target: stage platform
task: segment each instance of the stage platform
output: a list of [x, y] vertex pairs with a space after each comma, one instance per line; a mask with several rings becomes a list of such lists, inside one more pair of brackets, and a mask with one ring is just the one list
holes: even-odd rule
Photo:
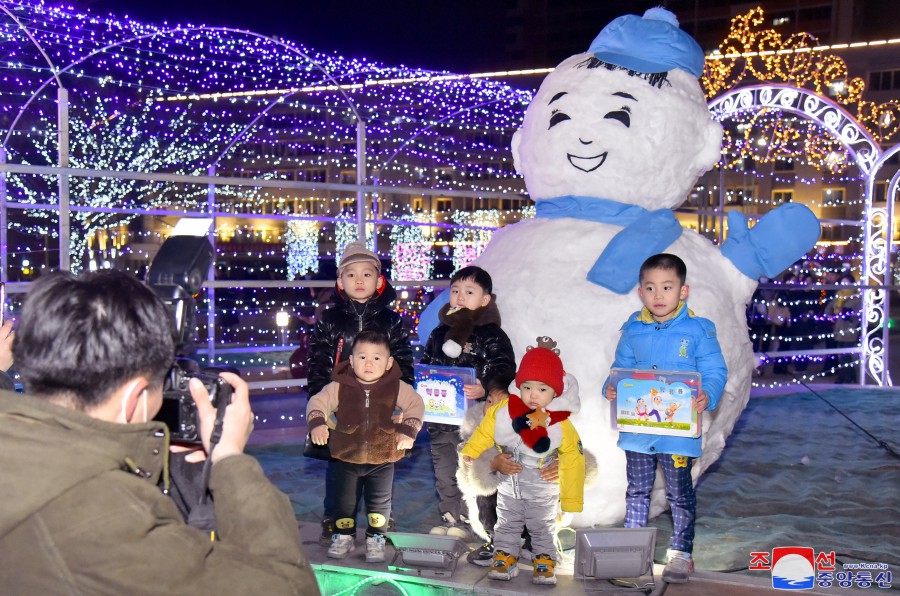
[[[311, 523], [299, 523], [304, 549], [315, 570], [323, 596], [354, 594], [361, 596], [397, 596], [404, 594], [452, 596], [470, 594], [481, 594], [499, 596], [604, 594], [609, 596], [641, 593], [624, 590], [604, 581], [583, 582], [575, 580], [571, 572], [559, 574], [557, 586], [539, 586], [531, 583], [531, 570], [527, 564], [522, 566], [519, 576], [508, 582], [487, 579], [487, 568], [478, 567], [461, 560], [450, 578], [417, 577], [388, 571], [388, 564], [394, 556], [394, 548], [388, 543], [386, 550], [387, 562], [379, 564], [365, 563], [365, 544], [358, 542], [355, 550], [344, 560], [328, 559], [325, 548], [317, 544], [321, 526]], [[766, 575], [753, 576], [697, 570], [687, 584], [666, 584], [660, 579], [662, 565], [654, 565], [656, 580], [654, 590], [646, 594], [674, 596], [760, 596], [768, 594], [784, 594], [785, 590], [776, 590], [771, 587], [771, 579]], [[883, 590], [874, 590], [830, 588], [826, 589], [804, 590], [802, 594], [822, 596], [877, 594]]]
[[[688, 584], [664, 586], [660, 581], [656, 594], [715, 596], [785, 593], [772, 588], [771, 571], [748, 571], [752, 552], [788, 546], [814, 547], [817, 552], [836, 552], [838, 572], [854, 564], [880, 562], [896, 575], [900, 569], [900, 502], [897, 498], [897, 464], [896, 401], [900, 390], [819, 385], [786, 393], [756, 390], [718, 462], [702, 477], [698, 487], [697, 538], [695, 542], [695, 573]], [[267, 424], [261, 420], [247, 450], [261, 461], [268, 476], [289, 495], [302, 530], [307, 555], [315, 566], [325, 595], [414, 594], [572, 594], [595, 593], [569, 576], [561, 576], [557, 587], [532, 586], [529, 569], [509, 583], [486, 579], [486, 569], [462, 562], [449, 580], [421, 579], [387, 572], [387, 564], [366, 565], [363, 545], [344, 561], [329, 560], [317, 541], [323, 494], [324, 462], [302, 457], [305, 424], [284, 425], [283, 412], [301, 412], [306, 399], [285, 395], [268, 404], [256, 401], [254, 411], [273, 413]], [[422, 432], [409, 456], [396, 464], [394, 514], [399, 532], [426, 533], [437, 519], [437, 506], [427, 433]], [[808, 594], [897, 594], [898, 579], [893, 577], [894, 588], [818, 588], [802, 591]], [[650, 522], [660, 529], [654, 561], [662, 562], [671, 530], [671, 515], [665, 513]], [[388, 561], [394, 554], [388, 545]]]

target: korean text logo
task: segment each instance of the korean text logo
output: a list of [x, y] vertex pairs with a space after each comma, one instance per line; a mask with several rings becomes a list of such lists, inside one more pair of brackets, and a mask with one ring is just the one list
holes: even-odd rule
[[834, 551], [816, 553], [812, 547], [774, 547], [772, 552], [750, 552], [749, 570], [754, 571], [762, 570], [771, 571], [773, 589], [785, 590], [807, 590], [815, 587], [824, 588], [838, 587], [843, 588], [892, 588], [892, 573], [886, 563], [855, 563], [841, 564], [842, 569], [838, 570], [836, 564], [836, 556]]

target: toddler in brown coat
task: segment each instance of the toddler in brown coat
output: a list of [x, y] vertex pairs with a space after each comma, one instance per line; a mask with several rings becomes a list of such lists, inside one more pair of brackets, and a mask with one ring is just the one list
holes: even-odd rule
[[307, 418], [312, 442], [320, 445], [329, 444], [335, 481], [335, 532], [327, 555], [332, 558], [345, 558], [355, 547], [355, 520], [360, 490], [364, 495], [368, 522], [366, 546], [366, 562], [381, 562], [385, 560], [384, 548], [387, 523], [390, 518], [394, 464], [412, 444], [423, 423], [424, 403], [413, 387], [401, 380], [401, 373], [390, 354], [389, 339], [379, 331], [367, 330], [359, 333], [353, 343], [350, 359], [337, 365], [332, 374], [332, 382], [310, 399], [307, 409]]

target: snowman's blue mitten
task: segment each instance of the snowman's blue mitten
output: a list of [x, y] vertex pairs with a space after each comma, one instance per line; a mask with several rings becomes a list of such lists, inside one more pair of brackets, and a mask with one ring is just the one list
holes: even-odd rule
[[436, 296], [434, 298], [420, 314], [419, 322], [417, 328], [420, 343], [424, 346], [433, 330], [440, 325], [439, 314], [442, 307], [449, 302], [449, 298], [450, 292], [445, 290]]
[[728, 211], [728, 236], [721, 248], [722, 254], [732, 262], [738, 270], [751, 279], [757, 279], [762, 275], [774, 277], [787, 268], [815, 245], [820, 233], [819, 221], [810, 209], [803, 204], [789, 203], [772, 210], [761, 218], [753, 228], [748, 228], [746, 217], [738, 211]]

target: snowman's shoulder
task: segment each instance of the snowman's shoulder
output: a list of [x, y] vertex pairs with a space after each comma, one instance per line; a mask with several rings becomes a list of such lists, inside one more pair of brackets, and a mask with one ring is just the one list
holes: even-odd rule
[[677, 241], [668, 250], [682, 258], [687, 265], [688, 283], [691, 288], [691, 299], [694, 304], [702, 304], [715, 309], [708, 314], [716, 312], [724, 305], [743, 304], [748, 302], [758, 282], [741, 273], [721, 252], [711, 241], [692, 230], [685, 229]]
[[683, 229], [682, 233], [672, 246], [674, 252], [685, 261], [688, 267], [688, 275], [690, 279], [692, 270], [702, 270], [705, 275], [709, 275], [709, 270], [714, 271], [718, 274], [725, 274], [737, 271], [732, 262], [723, 255], [718, 247], [711, 240], [691, 229]]

